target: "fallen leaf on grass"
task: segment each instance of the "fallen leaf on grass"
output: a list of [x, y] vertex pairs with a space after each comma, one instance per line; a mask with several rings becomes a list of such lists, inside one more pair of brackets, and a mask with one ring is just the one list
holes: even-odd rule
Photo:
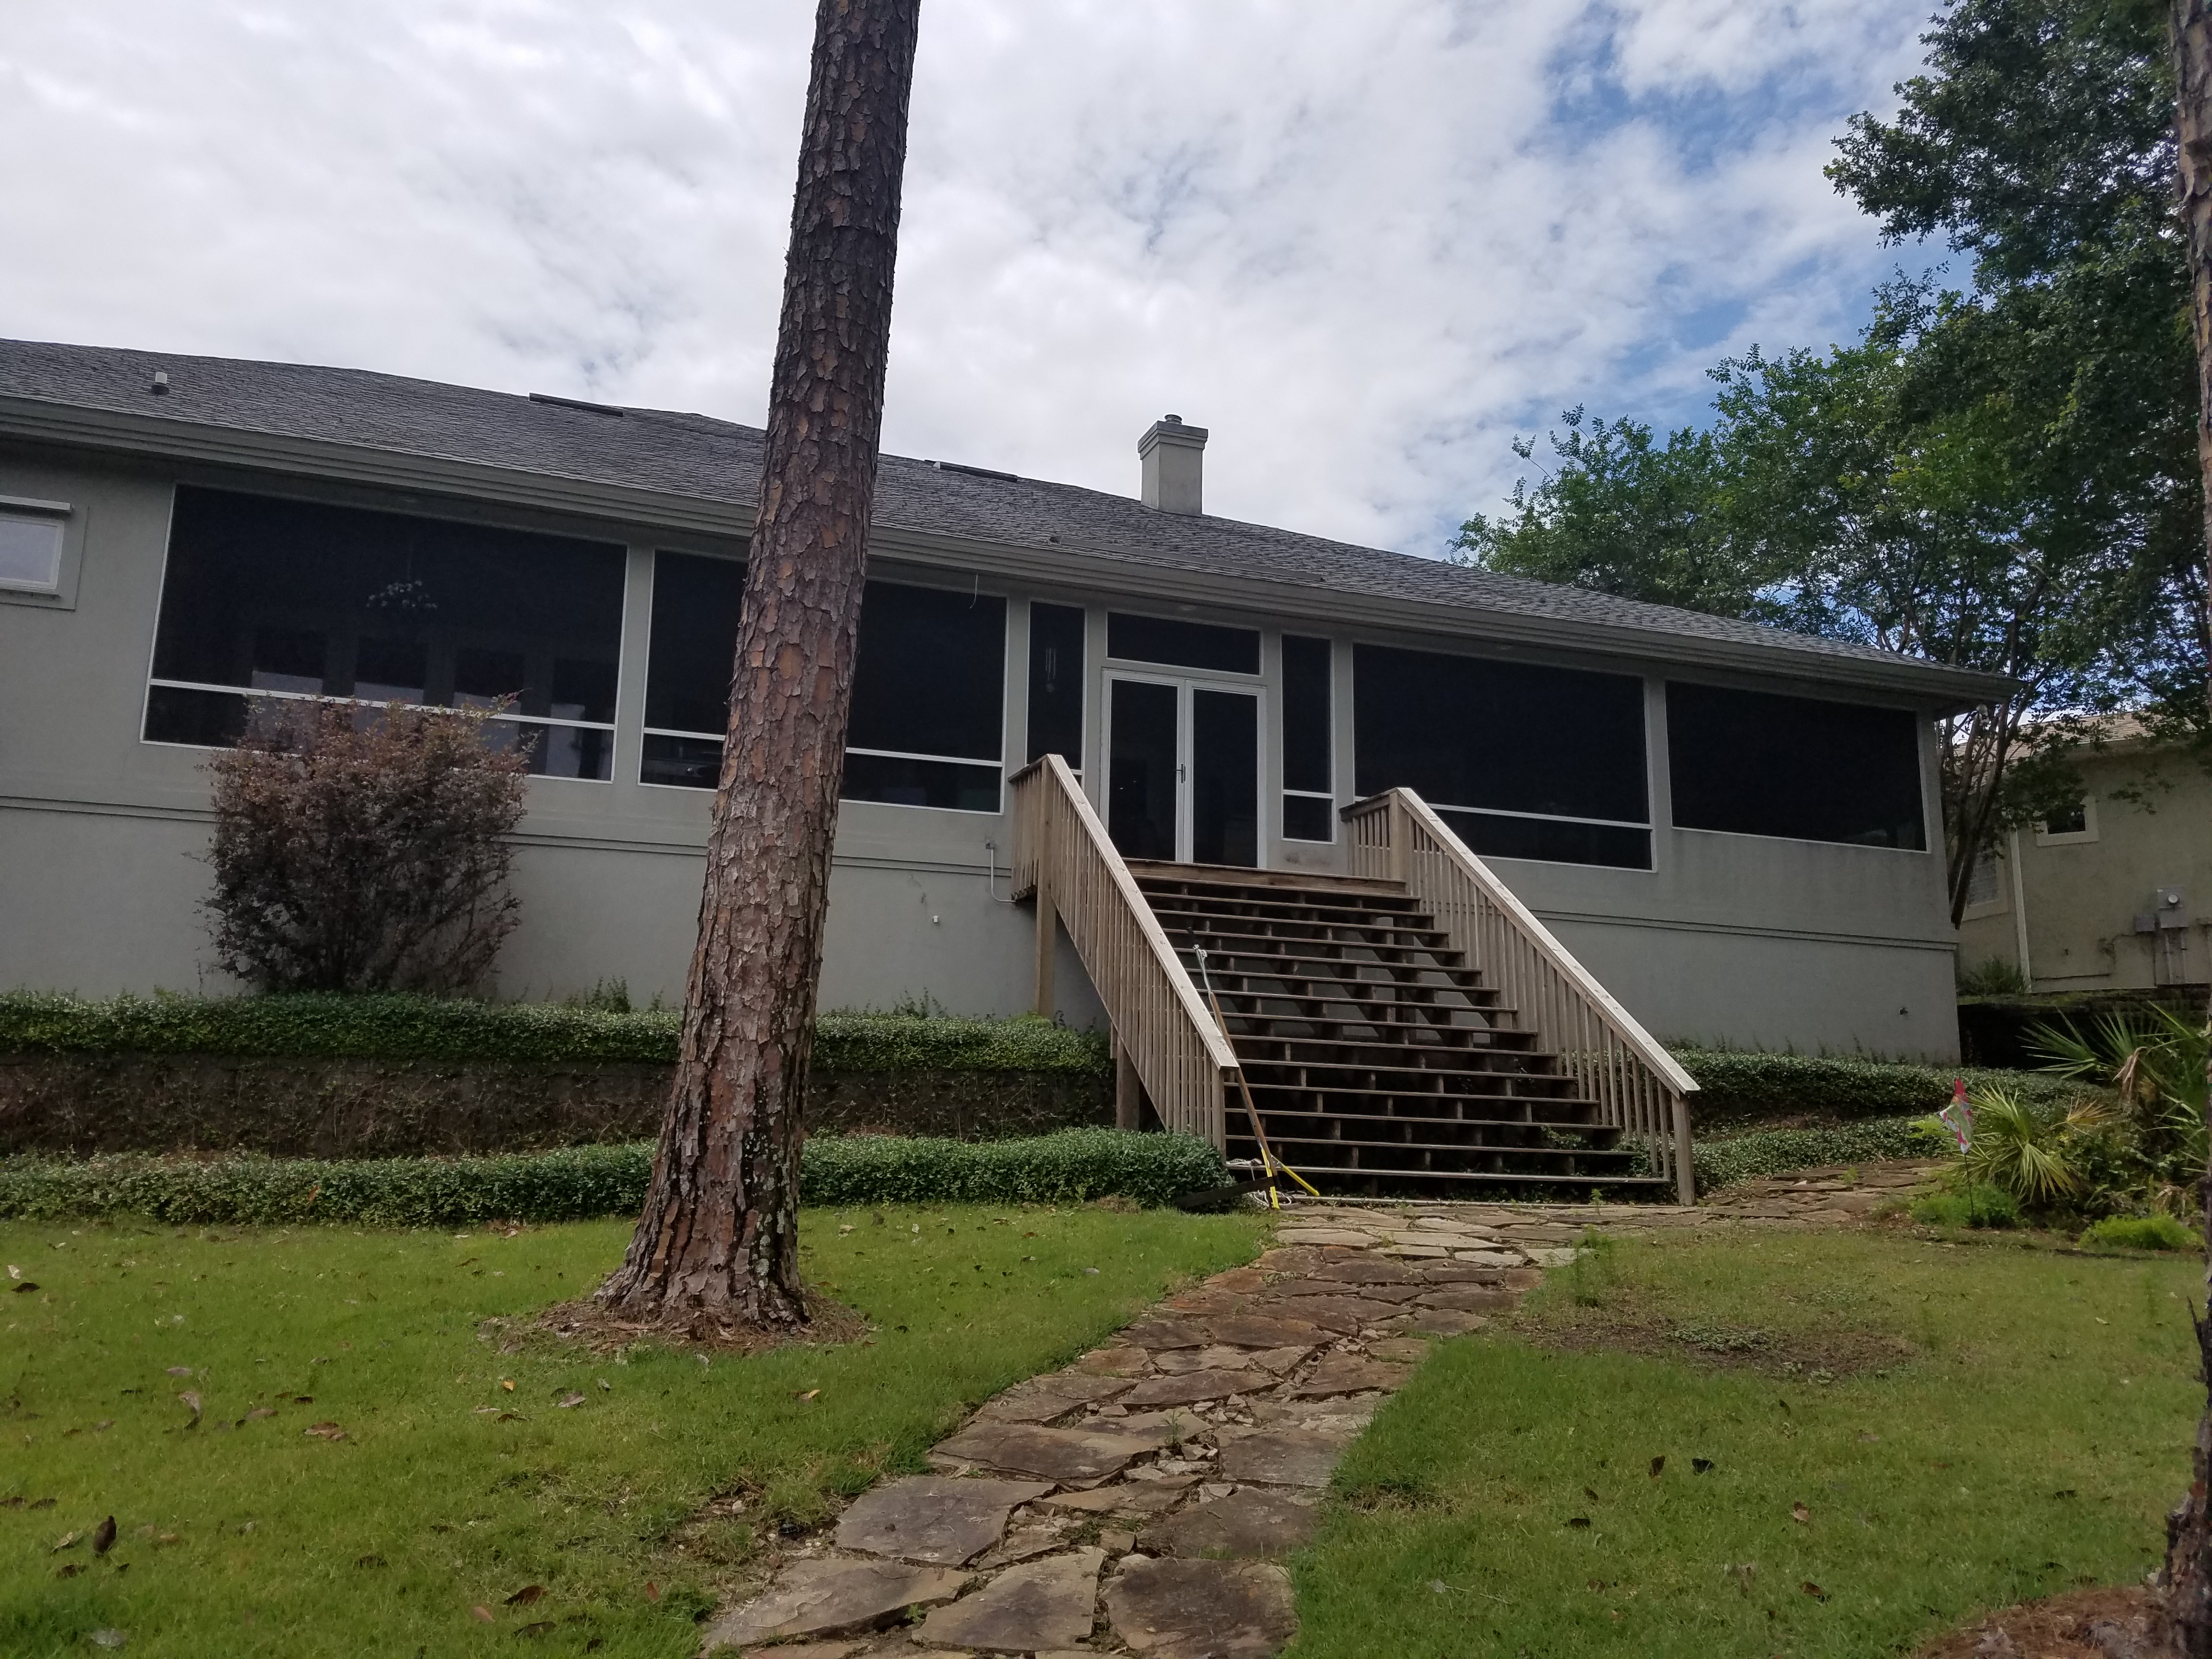
[[795, 1397], [799, 1402], [809, 1402], [817, 1398], [822, 1391], [818, 1387], [798, 1393]]
[[125, 1632], [114, 1628], [100, 1628], [90, 1632], [90, 1638], [96, 1646], [112, 1650], [123, 1648], [128, 1639]]
[[381, 1568], [386, 1565], [385, 1558], [379, 1554], [371, 1553], [362, 1556], [356, 1559], [356, 1565], [360, 1568]]
[[313, 1404], [313, 1399], [312, 1395], [302, 1395], [292, 1397], [292, 1403], [301, 1405]]
[[11, 1286], [15, 1293], [36, 1292], [40, 1287], [35, 1281], [24, 1280]]
[[1714, 1461], [1705, 1457], [1692, 1457], [1692, 1467], [1694, 1474], [1701, 1475], [1712, 1470], [1715, 1467]]
[[586, 1402], [586, 1396], [583, 1393], [572, 1391], [562, 1395], [557, 1402], [558, 1407], [562, 1409], [572, 1408]]
[[255, 1407], [248, 1412], [241, 1421], [250, 1422], [274, 1417], [276, 1413], [273, 1408], [266, 1407]]
[[1650, 1466], [1650, 1474], [1652, 1479], [1661, 1478], [1666, 1462], [1666, 1455], [1661, 1455], [1652, 1458]]
[[1810, 1511], [1807, 1506], [1800, 1502], [1793, 1504], [1791, 1513], [1792, 1519], [1801, 1524], [1809, 1523]]
[[1570, 1528], [1585, 1529], [1590, 1527], [1592, 1523], [1589, 1516], [1578, 1516], [1569, 1517], [1565, 1523]]
[[325, 1421], [310, 1426], [304, 1432], [305, 1437], [323, 1438], [334, 1443], [346, 1438], [346, 1433], [336, 1422]]
[[20, 1279], [21, 1276], [21, 1270], [18, 1265], [10, 1263], [7, 1267], [8, 1276], [11, 1279]]
[[611, 1383], [604, 1378], [598, 1378], [597, 1382], [599, 1389], [605, 1391], [611, 1391], [612, 1388]]
[[66, 1579], [76, 1576], [85, 1570], [79, 1565], [72, 1563], [64, 1565], [58, 1569], [57, 1577]]
[[1824, 1601], [1827, 1599], [1827, 1592], [1814, 1582], [1808, 1580], [1801, 1583], [1801, 1592], [1816, 1600]]
[[505, 1599], [507, 1606], [526, 1606], [533, 1604], [546, 1594], [545, 1586], [533, 1583], [520, 1589]]
[[72, 1547], [82, 1540], [82, 1534], [79, 1532], [72, 1530], [63, 1536], [52, 1548], [51, 1553], [57, 1553]]
[[657, 1583], [649, 1580], [645, 1588], [645, 1593], [648, 1600], [657, 1602], [660, 1598], [660, 1591]]
[[185, 1366], [172, 1366], [166, 1369], [166, 1374], [177, 1377], [188, 1378], [194, 1375], [191, 1368]]
[[500, 1386], [503, 1390], [512, 1392], [515, 1390], [517, 1384], [511, 1379], [501, 1379]]
[[57, 1498], [50, 1497], [32, 1501], [27, 1507], [32, 1510], [46, 1509], [55, 1507], [58, 1502]]
[[523, 1414], [509, 1411], [501, 1411], [495, 1420], [500, 1422], [528, 1420]]
[[471, 1615], [480, 1621], [489, 1623], [494, 1622], [494, 1616], [488, 1607], [479, 1604], [471, 1607]]
[[1583, 1489], [1586, 1497], [1593, 1502], [1599, 1502], [1602, 1501], [1598, 1494], [1593, 1487], [1586, 1486]]
[[176, 1398], [191, 1412], [191, 1421], [186, 1427], [197, 1426], [203, 1414], [203, 1403], [200, 1395], [194, 1390], [184, 1390], [177, 1395]]
[[105, 1555], [116, 1541], [117, 1526], [114, 1517], [111, 1515], [104, 1519], [94, 1530], [91, 1540], [95, 1555]]

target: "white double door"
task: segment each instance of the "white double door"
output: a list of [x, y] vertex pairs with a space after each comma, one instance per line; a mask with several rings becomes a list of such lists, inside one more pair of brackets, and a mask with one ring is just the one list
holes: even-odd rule
[[1255, 867], [1261, 863], [1261, 692], [1190, 678], [1110, 672], [1106, 677], [1107, 828], [1124, 858]]

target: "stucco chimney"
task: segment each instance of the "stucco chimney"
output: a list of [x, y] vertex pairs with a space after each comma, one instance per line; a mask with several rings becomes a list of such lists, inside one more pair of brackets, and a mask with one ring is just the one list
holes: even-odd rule
[[1141, 460], [1141, 499], [1146, 506], [1160, 511], [1192, 514], [1202, 514], [1202, 456], [1208, 435], [1207, 429], [1186, 425], [1177, 415], [1166, 415], [1141, 436], [1137, 448]]

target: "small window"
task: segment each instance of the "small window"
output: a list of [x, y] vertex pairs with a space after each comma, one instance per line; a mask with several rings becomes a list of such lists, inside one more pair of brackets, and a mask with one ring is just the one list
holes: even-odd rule
[[255, 699], [330, 696], [376, 703], [482, 708], [507, 701], [512, 712], [489, 727], [486, 739], [505, 748], [526, 742], [533, 774], [601, 781], [611, 775], [614, 704], [626, 575], [626, 551], [617, 545], [498, 527], [191, 487], [177, 490], [143, 732], [147, 741], [217, 746], [236, 741]]
[[2043, 843], [2086, 842], [2098, 840], [2096, 817], [2092, 802], [2085, 799], [2067, 808], [2048, 814], [2037, 824], [2037, 841]]
[[1255, 676], [1260, 672], [1260, 635], [1257, 630], [1130, 614], [1110, 613], [1108, 626], [1108, 654], [1112, 659]]
[[1966, 908], [1971, 908], [1997, 904], [2002, 897], [2000, 859], [1995, 848], [1983, 850], [1977, 858], [1970, 872], [1965, 900]]
[[1681, 828], [1811, 841], [1924, 850], [1917, 717], [1909, 711], [1684, 683], [1669, 683], [1667, 692], [1674, 820]]
[[1048, 753], [1058, 753], [1078, 773], [1082, 769], [1085, 701], [1085, 612], [1080, 608], [1033, 602], [1030, 608], [1027, 760], [1034, 761]]
[[54, 593], [59, 592], [65, 522], [70, 509], [66, 503], [18, 501], [0, 498], [0, 589], [35, 593]]
[[1285, 839], [1325, 842], [1334, 842], [1335, 824], [1332, 744], [1332, 645], [1328, 640], [1285, 635], [1282, 639], [1284, 785], [1282, 825]]

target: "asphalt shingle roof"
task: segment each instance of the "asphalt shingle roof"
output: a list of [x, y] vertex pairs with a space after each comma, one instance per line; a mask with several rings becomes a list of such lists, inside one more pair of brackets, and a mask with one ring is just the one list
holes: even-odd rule
[[[357, 370], [23, 341], [0, 341], [0, 396], [454, 461], [723, 503], [749, 511], [757, 501], [763, 434], [758, 429], [694, 414], [629, 409], [619, 416], [520, 396]], [[1797, 659], [1777, 668], [1818, 675], [1820, 659], [1904, 670], [1930, 666], [1878, 649], [1212, 516], [1158, 514], [1133, 499], [1074, 486], [999, 476], [884, 455], [875, 513], [879, 526], [1048, 550], [1053, 547], [1137, 565], [1642, 634], [1762, 647]], [[157, 370], [169, 377], [166, 395], [149, 391]]]

